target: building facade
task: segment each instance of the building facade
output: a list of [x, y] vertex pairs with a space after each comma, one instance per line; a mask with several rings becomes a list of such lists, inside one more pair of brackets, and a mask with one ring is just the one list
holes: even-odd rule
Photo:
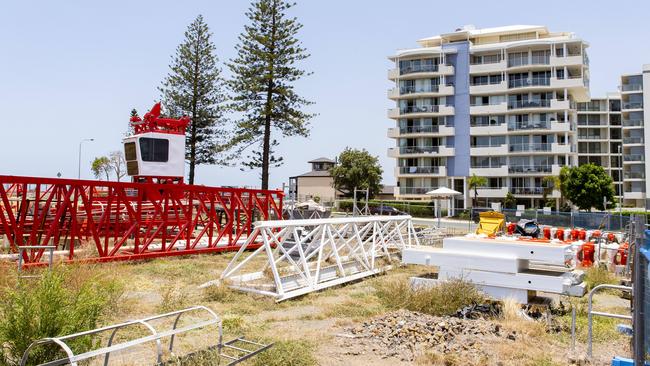
[[650, 105], [650, 93], [645, 92], [650, 86], [650, 64], [642, 66], [642, 73], [622, 75], [620, 85], [622, 117], [623, 149], [623, 176], [624, 180], [623, 189], [624, 206], [633, 207], [647, 207], [646, 200], [650, 182], [646, 179], [650, 174], [650, 168], [645, 161], [648, 150], [645, 141], [650, 141], [650, 130], [644, 128], [644, 121], [649, 120], [648, 110], [643, 106]]
[[544, 176], [559, 174], [561, 166], [577, 164], [576, 103], [589, 101], [589, 71], [586, 50], [588, 44], [571, 33], [553, 33], [543, 26], [514, 26], [480, 29], [467, 26], [453, 32], [419, 40], [420, 48], [399, 51], [389, 59], [396, 64], [387, 74], [396, 86], [388, 91], [388, 97], [396, 102], [396, 108], [388, 110], [388, 117], [395, 121], [395, 127], [388, 130], [388, 137], [395, 139], [395, 147], [389, 149], [388, 155], [397, 160], [395, 196], [399, 199], [428, 199], [425, 192], [443, 185], [465, 194], [454, 200], [454, 208], [469, 207], [468, 177], [474, 174], [488, 178], [488, 186], [478, 189], [479, 203], [483, 205], [502, 200], [510, 192], [520, 204], [541, 206], [545, 192], [548, 199], [559, 198], [559, 192], [545, 189]]
[[324, 202], [332, 202], [341, 195], [334, 189], [333, 180], [330, 170], [337, 162], [324, 156], [307, 162], [312, 166], [309, 172], [289, 178], [289, 191], [290, 197], [300, 202], [312, 199]]
[[621, 97], [619, 93], [610, 93], [606, 97], [594, 98], [587, 102], [577, 104], [578, 158], [578, 165], [592, 163], [602, 166], [613, 178], [616, 195], [619, 200], [623, 199], [623, 173], [624, 157], [622, 147], [622, 136]]

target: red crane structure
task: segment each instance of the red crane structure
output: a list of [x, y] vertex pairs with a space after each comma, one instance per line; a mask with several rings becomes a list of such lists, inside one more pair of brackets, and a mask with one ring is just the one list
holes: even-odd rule
[[282, 219], [283, 192], [279, 190], [266, 190], [239, 188], [211, 187], [183, 184], [185, 141], [185, 129], [190, 121], [188, 117], [178, 119], [162, 118], [160, 104], [156, 104], [142, 119], [136, 116], [131, 119], [135, 134], [124, 139], [127, 170], [133, 181], [125, 182], [10, 176], [0, 175], [0, 243], [7, 243], [11, 252], [20, 253], [23, 246], [42, 246], [43, 248], [22, 250], [23, 263], [27, 266], [47, 264], [46, 246], [56, 246], [55, 254], [65, 256], [65, 261], [81, 261], [100, 262], [118, 260], [133, 260], [157, 257], [238, 250], [252, 232], [252, 223], [257, 220]]

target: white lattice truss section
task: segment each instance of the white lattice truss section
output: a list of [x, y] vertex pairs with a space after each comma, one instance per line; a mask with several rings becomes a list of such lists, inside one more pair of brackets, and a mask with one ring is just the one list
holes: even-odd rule
[[[391, 268], [393, 263], [400, 263], [401, 249], [419, 244], [416, 236], [410, 216], [374, 216], [302, 220], [283, 220], [256, 222], [254, 232], [242, 246], [223, 273], [220, 281], [235, 289], [271, 296], [280, 301], [329, 287], [356, 280], [379, 273]], [[261, 240], [264, 245], [251, 252], [246, 250], [248, 246]]]

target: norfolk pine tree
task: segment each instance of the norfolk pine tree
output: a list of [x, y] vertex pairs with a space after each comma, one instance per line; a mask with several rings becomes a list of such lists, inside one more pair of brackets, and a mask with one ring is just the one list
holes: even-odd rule
[[273, 156], [273, 147], [278, 145], [278, 141], [271, 136], [273, 131], [278, 131], [283, 136], [309, 136], [308, 121], [314, 116], [301, 110], [312, 103], [296, 94], [293, 84], [307, 73], [295, 65], [309, 56], [296, 37], [302, 26], [296, 19], [286, 16], [286, 11], [296, 4], [280, 0], [255, 0], [246, 14], [250, 22], [239, 37], [239, 43], [236, 47], [237, 55], [228, 65], [234, 76], [228, 83], [232, 96], [232, 109], [242, 115], [235, 125], [234, 136], [230, 143], [234, 150], [236, 156], [241, 156], [246, 151], [251, 151], [242, 164], [249, 169], [261, 168], [261, 189], [269, 189], [269, 168], [281, 165], [284, 158]]
[[167, 76], [159, 89], [162, 95], [163, 103], [171, 117], [176, 118], [186, 115], [190, 116], [191, 121], [186, 133], [186, 159], [189, 164], [189, 184], [193, 184], [195, 179], [195, 166], [203, 164], [215, 164], [219, 162], [217, 157], [222, 148], [219, 137], [224, 135], [221, 127], [224, 123], [223, 118], [225, 95], [222, 89], [221, 71], [217, 65], [218, 60], [215, 54], [215, 46], [211, 39], [212, 35], [200, 14], [189, 26], [185, 33], [185, 39], [177, 48], [176, 53], [172, 58], [171, 71]]

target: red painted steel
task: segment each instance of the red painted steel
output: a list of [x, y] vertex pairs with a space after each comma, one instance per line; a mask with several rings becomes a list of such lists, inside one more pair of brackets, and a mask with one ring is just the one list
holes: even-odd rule
[[161, 116], [161, 103], [159, 102], [154, 105], [150, 111], [146, 113], [142, 119], [138, 115], [130, 117], [130, 122], [134, 129], [135, 134], [139, 134], [147, 132], [155, 132], [184, 135], [186, 128], [190, 121], [189, 116], [184, 116], [179, 119], [165, 118]]
[[[65, 254], [67, 261], [97, 261], [128, 260], [189, 254], [237, 250], [250, 233], [254, 220], [281, 219], [283, 191], [213, 187], [179, 184], [134, 183], [11, 176], [0, 176], [0, 237], [5, 234], [12, 252], [18, 252], [18, 247], [25, 245], [54, 245]], [[26, 265], [41, 265], [47, 263], [44, 249], [26, 250], [23, 259]]]

